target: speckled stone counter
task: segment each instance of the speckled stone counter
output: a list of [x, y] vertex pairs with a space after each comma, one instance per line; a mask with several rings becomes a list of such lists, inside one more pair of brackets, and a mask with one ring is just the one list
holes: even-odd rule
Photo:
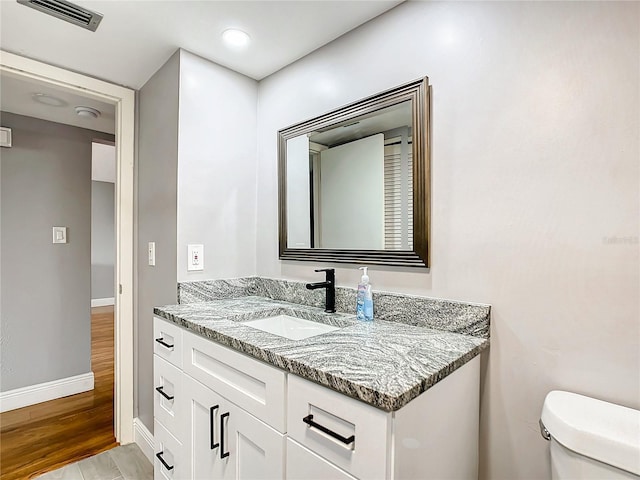
[[[282, 369], [387, 411], [397, 410], [476, 356], [488, 346], [488, 338], [403, 323], [377, 319], [372, 322], [359, 322], [353, 314], [338, 313], [328, 314], [316, 307], [256, 296], [244, 296], [248, 291], [236, 289], [233, 294], [214, 300], [159, 307], [154, 309], [155, 314], [205, 337]], [[244, 325], [243, 321], [267, 317], [285, 314], [341, 327], [337, 330], [302, 340], [291, 340]], [[488, 331], [488, 306], [482, 306], [487, 309], [486, 318]]]
[[[486, 338], [489, 337], [490, 305], [488, 305], [393, 293], [374, 290], [373, 294], [374, 304], [374, 319], [385, 320]], [[307, 290], [304, 282], [258, 277], [245, 277], [241, 278], [178, 283], [178, 300], [179, 304], [205, 302], [213, 300], [246, 296], [257, 296], [309, 306], [324, 307], [325, 297], [324, 290]], [[336, 311], [351, 314], [355, 312], [355, 304], [356, 292], [354, 288], [336, 287]]]

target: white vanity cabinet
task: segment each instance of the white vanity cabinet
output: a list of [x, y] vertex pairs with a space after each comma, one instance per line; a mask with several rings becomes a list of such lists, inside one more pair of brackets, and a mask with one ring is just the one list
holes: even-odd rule
[[181, 370], [182, 360], [182, 343], [183, 329], [166, 321], [159, 321], [155, 319], [154, 324], [154, 434], [155, 439], [154, 454], [154, 480], [178, 478], [186, 478], [186, 471], [184, 467], [182, 439], [184, 435], [184, 426], [186, 418], [186, 399], [182, 385], [183, 375]]
[[286, 373], [201, 337], [159, 318], [154, 318], [154, 380], [155, 384], [154, 415], [155, 446], [154, 479], [284, 479], [285, 437]]
[[184, 450], [186, 454], [187, 473], [185, 478], [202, 479], [282, 479], [284, 475], [284, 435], [275, 430], [185, 374], [185, 380], [183, 384], [188, 401], [187, 427], [189, 434], [185, 437]]
[[171, 340], [156, 343], [154, 363], [156, 385], [155, 420], [156, 461], [154, 467], [154, 479], [247, 479], [327, 480], [380, 479], [395, 480], [418, 479], [477, 479], [479, 408], [479, 356], [475, 358], [395, 412], [387, 412], [276, 368], [195, 334], [159, 318], [154, 318], [154, 337]]

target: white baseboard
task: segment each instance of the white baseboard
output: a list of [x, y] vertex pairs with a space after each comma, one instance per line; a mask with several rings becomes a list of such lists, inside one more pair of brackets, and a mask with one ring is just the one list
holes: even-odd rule
[[113, 297], [108, 298], [91, 299], [91, 307], [109, 306], [115, 304], [115, 300], [114, 296]]
[[4, 412], [47, 401], [92, 390], [94, 387], [94, 375], [92, 371], [84, 374], [16, 389], [5, 392], [0, 392], [0, 412]]
[[134, 420], [134, 441], [139, 447], [144, 454], [153, 465], [154, 462], [154, 438], [153, 436], [141, 420], [137, 416]]

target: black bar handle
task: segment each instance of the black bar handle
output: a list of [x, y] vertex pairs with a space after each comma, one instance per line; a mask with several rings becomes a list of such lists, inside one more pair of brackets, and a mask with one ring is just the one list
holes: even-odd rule
[[164, 467], [168, 470], [172, 470], [174, 467], [175, 466], [170, 466], [163, 458], [162, 456], [164, 452], [163, 451], [156, 453], [156, 456], [160, 461]]
[[328, 428], [313, 421], [313, 415], [311, 414], [301, 420], [309, 426], [309, 427], [313, 427], [334, 438], [347, 445], [352, 444], [355, 440], [355, 434], [347, 438], [329, 429]]
[[214, 424], [215, 418], [214, 414], [215, 410], [219, 408], [219, 404], [214, 406], [210, 407], [210, 449], [212, 450], [218, 447], [220, 443], [216, 443], [214, 437]]
[[154, 340], [167, 348], [174, 348], [174, 345], [171, 345], [165, 342], [163, 337], [160, 338], [158, 338]]
[[333, 268], [323, 268], [321, 269], [316, 269], [313, 271], [318, 272], [335, 272], [335, 269]]
[[168, 400], [173, 400], [174, 398], [174, 396], [170, 396], [166, 393], [163, 390], [164, 386], [159, 386], [161, 387], [157, 387], [154, 389]]
[[231, 413], [227, 412], [221, 415], [220, 420], [220, 433], [221, 437], [220, 442], [221, 446], [220, 451], [220, 458], [223, 459], [229, 456], [231, 452], [225, 452], [224, 440], [225, 436], [224, 431], [224, 421], [227, 416], [228, 418], [230, 414]]

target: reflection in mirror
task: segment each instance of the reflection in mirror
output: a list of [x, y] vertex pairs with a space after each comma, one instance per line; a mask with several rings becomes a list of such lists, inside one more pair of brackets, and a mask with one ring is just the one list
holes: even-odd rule
[[298, 248], [394, 250], [413, 250], [412, 136], [412, 109], [411, 100], [400, 103], [311, 132], [287, 140], [287, 248]]
[[279, 131], [279, 255], [281, 259], [425, 267], [429, 261], [429, 217], [430, 213], [429, 148], [429, 86], [427, 77], [372, 96], [320, 116]]

